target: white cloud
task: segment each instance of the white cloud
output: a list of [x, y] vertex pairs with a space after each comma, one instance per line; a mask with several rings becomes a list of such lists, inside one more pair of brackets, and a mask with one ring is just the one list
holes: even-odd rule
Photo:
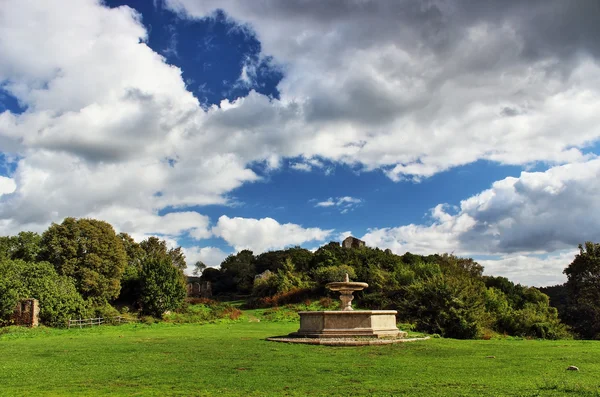
[[298, 171], [310, 172], [314, 169], [325, 169], [325, 174], [328, 175], [332, 173], [332, 167], [325, 167], [324, 163], [318, 159], [314, 158], [305, 158], [298, 162], [292, 162], [289, 167]]
[[186, 261], [188, 265], [187, 271], [190, 275], [193, 270], [193, 266], [197, 261], [201, 261], [206, 265], [210, 267], [218, 267], [221, 263], [229, 254], [223, 251], [217, 247], [184, 247], [183, 250], [186, 257]]
[[521, 255], [508, 255], [496, 260], [479, 260], [478, 262], [485, 267], [485, 274], [505, 277], [514, 282], [532, 286], [547, 286], [566, 283], [566, 277], [562, 272], [573, 260], [578, 251], [576, 250], [563, 250], [547, 256]]
[[12, 193], [16, 190], [16, 184], [14, 180], [14, 179], [8, 177], [2, 176], [0, 176], [0, 196]]
[[331, 197], [324, 201], [318, 202], [315, 205], [315, 207], [338, 207], [340, 213], [344, 214], [349, 212], [353, 210], [363, 202], [362, 199], [346, 196], [333, 198]]
[[216, 236], [220, 236], [237, 251], [245, 249], [249, 249], [257, 253], [264, 252], [268, 250], [281, 249], [290, 246], [303, 244], [310, 241], [323, 241], [331, 234], [332, 230], [323, 230], [319, 228], [304, 228], [299, 225], [290, 223], [282, 224], [271, 218], [266, 218], [258, 219], [221, 216], [218, 221], [217, 225], [212, 229], [212, 233]]
[[328, 207], [335, 206], [336, 204], [336, 202], [331, 198], [330, 198], [325, 201], [319, 202], [314, 206], [317, 207]]
[[148, 230], [155, 234], [166, 236], [170, 236], [174, 238], [179, 237], [186, 233], [191, 237], [198, 240], [211, 237], [209, 226], [210, 221], [208, 217], [192, 211], [177, 212], [173, 212], [160, 216], [148, 211], [123, 207], [113, 206], [100, 212], [91, 214], [92, 218], [103, 219], [110, 223], [119, 231], [130, 233]]
[[350, 231], [346, 231], [341, 233], [340, 233], [337, 238], [337, 240], [339, 240], [341, 242], [347, 238], [347, 237], [352, 236], [352, 232]]
[[486, 260], [482, 262], [487, 266], [490, 274], [506, 275], [515, 280], [546, 285], [560, 282], [562, 269], [570, 263], [574, 247], [586, 241], [595, 241], [600, 233], [600, 204], [595, 198], [600, 195], [600, 159], [554, 167], [544, 172], [522, 172], [519, 178], [509, 177], [494, 183], [491, 188], [462, 201], [455, 214], [447, 213], [448, 206], [441, 204], [431, 209], [431, 225], [409, 225], [392, 228], [372, 229], [361, 238], [369, 245], [390, 249], [400, 255], [407, 251], [420, 254], [451, 252], [460, 255], [471, 256], [497, 254], [503, 257], [499, 260]]
[[[458, 1], [434, 2], [412, 6], [405, 2], [331, 2], [265, 1], [258, 4], [242, 1], [221, 1], [169, 0], [165, 3], [183, 16], [202, 19], [220, 7], [232, 18], [256, 33], [264, 54], [274, 56], [274, 61], [285, 65], [285, 75], [278, 87], [281, 99], [271, 101], [255, 93], [230, 105], [228, 118], [255, 115], [241, 134], [238, 127], [230, 130], [241, 148], [252, 140], [254, 155], [262, 157], [271, 150], [285, 157], [315, 157], [370, 169], [383, 168], [391, 180], [420, 179], [450, 168], [483, 159], [508, 164], [526, 165], [538, 161], [560, 164], [583, 160], [582, 148], [599, 139], [600, 74], [599, 53], [588, 32], [598, 32], [597, 22], [589, 16], [597, 12], [592, 4], [578, 5], [556, 1], [543, 1], [526, 8], [521, 2], [489, 2], [485, 8]], [[578, 20], [577, 24], [563, 23], [558, 31], [556, 21]], [[308, 170], [307, 163], [300, 163], [295, 169]]]
[[24, 0], [3, 2], [0, 8], [0, 83], [28, 109], [23, 114], [0, 113], [0, 143], [3, 149], [20, 158], [12, 177], [18, 188], [0, 204], [0, 234], [9, 234], [25, 229], [41, 231], [52, 221], [60, 222], [66, 216], [84, 217], [102, 215], [133, 233], [164, 233], [178, 235], [188, 232], [194, 238], [206, 238], [207, 219], [197, 214], [186, 220], [180, 215], [158, 217], [159, 210], [165, 208], [230, 202], [227, 195], [231, 190], [260, 178], [246, 166], [249, 160], [234, 152], [217, 148], [220, 138], [204, 128], [208, 116], [185, 86], [179, 69], [165, 63], [164, 58], [153, 51], [144, 42], [147, 34], [138, 14], [129, 7], [107, 8], [95, 0], [66, 0], [59, 3]]
[[593, 215], [600, 212], [600, 204], [595, 199], [600, 193], [600, 158], [585, 162], [553, 167], [543, 172], [522, 172], [519, 178], [509, 177], [494, 183], [491, 188], [462, 201], [455, 215], [448, 213], [446, 204], [440, 204], [431, 210], [432, 225], [412, 225], [371, 230], [362, 238], [372, 245], [400, 251], [405, 250], [417, 253], [446, 252], [456, 251], [461, 253], [480, 254], [545, 253], [572, 248], [585, 241], [594, 240], [600, 233], [600, 217]]

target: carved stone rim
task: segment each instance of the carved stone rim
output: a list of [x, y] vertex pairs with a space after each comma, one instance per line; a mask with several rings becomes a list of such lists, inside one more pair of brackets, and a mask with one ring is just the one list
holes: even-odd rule
[[332, 282], [325, 285], [327, 286], [325, 287], [333, 291], [358, 291], [368, 287], [368, 284], [363, 282]]
[[370, 314], [375, 315], [387, 315], [392, 314], [396, 315], [398, 311], [394, 310], [364, 310], [342, 311], [339, 310], [335, 311], [301, 311], [297, 314], [308, 314], [331, 315], [339, 315], [343, 316], [352, 315]]

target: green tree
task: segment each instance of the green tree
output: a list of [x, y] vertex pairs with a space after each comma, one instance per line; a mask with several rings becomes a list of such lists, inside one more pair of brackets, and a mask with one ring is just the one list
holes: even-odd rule
[[569, 303], [569, 307], [567, 317], [567, 321], [574, 331], [578, 333], [582, 338], [589, 339], [600, 339], [600, 244], [590, 242], [586, 242], [585, 245], [579, 245], [579, 252], [573, 261], [564, 271], [568, 279], [566, 285], [568, 293]]
[[356, 275], [355, 270], [351, 266], [345, 265], [338, 266], [328, 266], [317, 268], [314, 272], [314, 278], [319, 284], [324, 285], [331, 282], [341, 281], [345, 281], [345, 276], [347, 273], [351, 280], [356, 280]]
[[274, 273], [267, 269], [260, 277], [255, 277], [252, 295], [259, 297], [285, 293], [295, 290], [309, 289], [311, 285], [310, 282], [303, 279], [303, 274], [295, 271], [295, 266], [290, 258], [287, 257], [281, 267]]
[[127, 233], [122, 232], [118, 234], [118, 236], [122, 243], [124, 249], [127, 256], [127, 264], [126, 268], [131, 268], [139, 270], [141, 269], [141, 263], [146, 254], [146, 252], [139, 243], [138, 243]]
[[485, 325], [485, 286], [482, 281], [473, 278], [448, 276], [440, 274], [424, 280], [417, 281], [406, 288], [403, 299], [398, 308], [401, 318], [415, 323], [419, 330], [439, 334], [446, 337], [465, 339], [474, 338], [480, 335]]
[[33, 298], [38, 299], [40, 307], [40, 321], [46, 325], [64, 324], [68, 319], [83, 316], [87, 311], [87, 307], [84, 301], [77, 291], [71, 278], [58, 275], [53, 266], [46, 262], [27, 262], [20, 260], [5, 260], [0, 262], [0, 323], [7, 323], [18, 301], [24, 298]]
[[127, 256], [121, 241], [110, 224], [100, 220], [67, 218], [60, 224], [53, 223], [42, 235], [39, 258], [51, 263], [59, 274], [74, 278], [77, 289], [85, 299], [91, 300], [95, 304], [102, 305], [115, 298], [119, 295], [121, 277], [127, 262]]
[[196, 276], [201, 276], [203, 272], [207, 267], [202, 261], [197, 261], [194, 265], [193, 275], [194, 274]]
[[153, 236], [148, 238], [140, 243], [140, 247], [144, 250], [146, 256], [158, 257], [162, 257], [167, 256], [171, 259], [172, 265], [183, 271], [187, 267], [186, 263], [185, 256], [181, 247], [178, 247], [169, 249], [165, 240], [161, 240], [158, 238]]
[[254, 278], [256, 274], [255, 265], [255, 259], [252, 251], [248, 250], [243, 250], [235, 255], [230, 255], [221, 263], [221, 273], [222, 271], [221, 281], [223, 289], [227, 292], [237, 292], [243, 294], [251, 293], [253, 286]]
[[140, 286], [139, 280], [142, 263], [146, 255], [146, 253], [140, 244], [137, 243], [131, 236], [126, 233], [119, 233], [118, 237], [121, 239], [127, 258], [127, 263], [121, 279], [121, 289], [118, 300], [122, 304], [126, 304], [134, 306], [139, 306]]
[[0, 237], [0, 259], [19, 259], [30, 262], [36, 260], [40, 250], [41, 237], [38, 233], [22, 231], [16, 236], [10, 236]]
[[179, 308], [182, 304], [186, 295], [185, 277], [180, 269], [174, 267], [171, 259], [159, 256], [148, 256], [143, 260], [140, 275], [140, 302], [144, 313], [157, 317], [161, 317], [165, 312]]
[[142, 288], [144, 281], [145, 274], [142, 274], [143, 263], [154, 262], [168, 263], [182, 274], [186, 266], [185, 257], [180, 247], [169, 249], [166, 241], [153, 236], [146, 239], [138, 244], [131, 237], [125, 233], [121, 233], [119, 236], [123, 243], [127, 256], [127, 266], [122, 278], [122, 289], [119, 298], [119, 302], [131, 305], [137, 307], [142, 307], [144, 298], [142, 296]]

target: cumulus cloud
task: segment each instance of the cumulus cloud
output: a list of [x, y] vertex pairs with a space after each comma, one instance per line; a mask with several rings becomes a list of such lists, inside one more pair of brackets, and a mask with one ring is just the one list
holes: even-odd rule
[[212, 236], [209, 227], [210, 221], [208, 217], [192, 211], [173, 212], [160, 216], [149, 211], [145, 211], [141, 209], [133, 209], [125, 207], [112, 206], [100, 212], [90, 214], [93, 218], [102, 219], [112, 224], [117, 230], [129, 233], [135, 233], [139, 231], [151, 231], [155, 234], [175, 238], [180, 237], [184, 234], [188, 234], [192, 238], [198, 240], [208, 238]]
[[12, 193], [16, 190], [16, 185], [15, 181], [11, 178], [2, 176], [0, 176], [0, 196]]
[[318, 159], [314, 158], [310, 158], [308, 159], [303, 159], [297, 162], [290, 162], [290, 168], [295, 169], [293, 170], [308, 172], [312, 171], [316, 169], [325, 169], [325, 174], [328, 175], [332, 172], [332, 167], [326, 167], [324, 163]]
[[547, 286], [561, 284], [566, 282], [566, 277], [562, 272], [573, 260], [575, 255], [579, 253], [577, 250], [564, 250], [548, 255], [541, 256], [531, 255], [507, 255], [495, 260], [485, 259], [477, 261], [485, 267], [485, 274], [497, 276], [503, 276], [516, 283], [520, 283], [525, 285], [542, 286]]
[[[285, 65], [285, 75], [278, 87], [281, 99], [276, 101], [263, 100], [251, 95], [243, 101], [235, 101], [235, 113], [255, 115], [239, 143], [259, 137], [258, 151], [270, 149], [284, 156], [312, 156], [371, 169], [382, 168], [390, 178], [397, 181], [405, 178], [420, 179], [450, 168], [484, 159], [506, 164], [527, 164], [538, 161], [559, 164], [583, 160], [582, 149], [599, 138], [600, 81], [599, 52], [591, 37], [599, 33], [597, 5], [592, 2], [534, 1], [525, 4], [515, 1], [433, 1], [429, 2], [393, 1], [332, 2], [310, 1], [219, 1], [167, 0], [166, 5], [186, 18], [209, 18], [217, 7], [257, 35], [264, 54]], [[308, 170], [308, 165], [300, 163], [297, 169]]]
[[299, 225], [290, 223], [282, 224], [271, 218], [266, 218], [258, 219], [221, 216], [218, 221], [216, 226], [212, 228], [212, 233], [216, 236], [221, 237], [236, 250], [250, 249], [256, 253], [260, 253], [268, 250], [281, 249], [290, 246], [303, 244], [312, 241], [323, 241], [331, 234], [332, 230], [323, 230], [319, 228], [305, 228]]
[[594, 241], [600, 233], [600, 217], [594, 215], [600, 212], [600, 204], [595, 199], [600, 193], [600, 159], [593, 159], [586, 162], [557, 166], [543, 172], [522, 172], [518, 178], [509, 177], [494, 183], [491, 188], [462, 201], [459, 208], [451, 212], [447, 205], [441, 204], [430, 210], [431, 224], [372, 229], [362, 237], [368, 245], [391, 249], [395, 252], [401, 254], [407, 251], [423, 254], [450, 252], [469, 256], [497, 254], [502, 256], [501, 260], [493, 259], [482, 261], [495, 274], [506, 275], [514, 279], [549, 284], [564, 280], [560, 270], [570, 263], [574, 247], [586, 241]]
[[206, 237], [207, 219], [199, 214], [158, 216], [159, 210], [169, 207], [229, 203], [227, 195], [232, 189], [260, 178], [247, 166], [248, 160], [233, 152], [216, 148], [219, 138], [203, 128], [208, 116], [191, 93], [187, 91], [179, 69], [167, 64], [164, 59], [145, 44], [146, 32], [136, 11], [126, 6], [109, 9], [96, 0], [66, 0], [58, 4], [26, 0], [3, 2], [0, 8], [0, 82], [4, 90], [17, 98], [26, 109], [23, 114], [0, 113], [0, 140], [3, 150], [20, 159], [12, 176], [17, 189], [0, 204], [0, 234], [11, 234], [23, 229], [42, 230], [52, 221], [60, 221], [67, 216], [103, 216], [133, 233], [163, 233], [177, 235], [187, 232], [194, 238]]
[[188, 267], [187, 271], [190, 275], [193, 270], [193, 266], [197, 261], [201, 261], [206, 265], [210, 267], [218, 267], [221, 263], [229, 254], [217, 247], [188, 247], [183, 249]]
[[340, 213], [344, 214], [355, 209], [359, 205], [364, 201], [361, 199], [347, 196], [333, 198], [331, 197], [324, 201], [318, 202], [315, 205], [315, 207], [336, 207], [339, 209]]
[[450, 213], [447, 205], [441, 204], [431, 209], [431, 225], [409, 225], [396, 228], [373, 229], [363, 237], [366, 241], [377, 246], [420, 253], [431, 252], [436, 246], [438, 251], [453, 251], [476, 254], [546, 253], [575, 247], [580, 243], [591, 240], [600, 234], [600, 217], [593, 215], [600, 211], [600, 204], [595, 199], [600, 193], [600, 158], [585, 162], [557, 166], [542, 172], [522, 172], [518, 178], [509, 177], [494, 183], [491, 188], [462, 201], [455, 214]]
[[352, 236], [352, 232], [350, 231], [346, 231], [341, 233], [337, 236], [337, 240], [342, 241], [346, 239], [347, 237]]

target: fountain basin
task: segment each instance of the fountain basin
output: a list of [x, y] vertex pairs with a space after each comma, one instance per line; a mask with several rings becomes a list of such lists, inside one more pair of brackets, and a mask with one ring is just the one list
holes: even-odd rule
[[392, 310], [353, 310], [351, 311], [329, 311], [299, 312], [300, 318], [300, 329], [296, 332], [289, 335], [296, 337], [321, 338], [375, 337], [373, 338], [398, 337], [402, 337], [407, 334], [400, 331], [396, 326], [396, 311]]
[[333, 291], [359, 291], [364, 289], [368, 287], [368, 284], [363, 282], [351, 282], [347, 281], [345, 282], [333, 282], [326, 284], [326, 288]]

